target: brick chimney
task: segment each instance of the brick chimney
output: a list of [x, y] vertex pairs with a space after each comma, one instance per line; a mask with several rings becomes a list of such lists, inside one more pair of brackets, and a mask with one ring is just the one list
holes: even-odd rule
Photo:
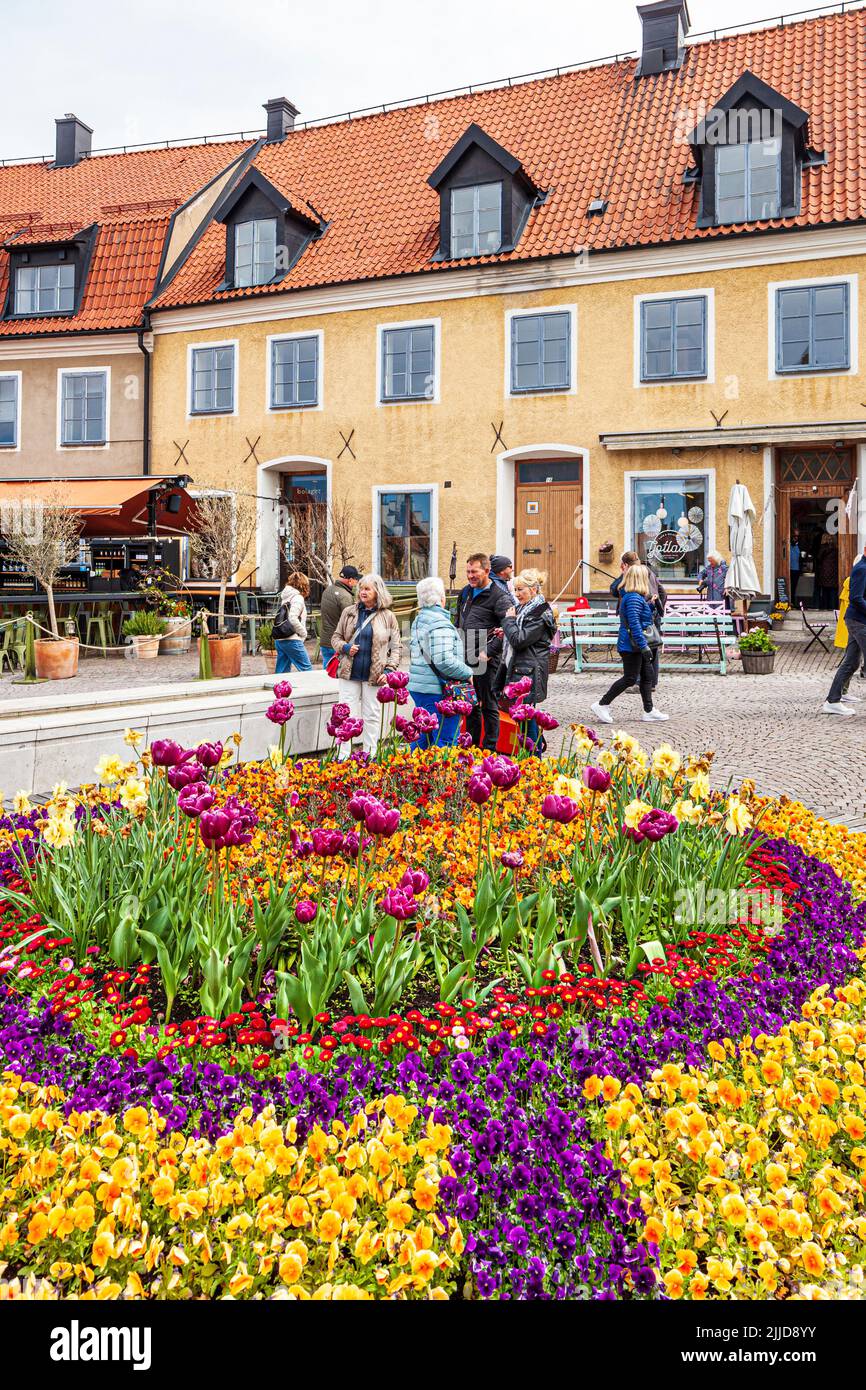
[[284, 97], [269, 100], [263, 105], [267, 115], [267, 122], [266, 143], [280, 142], [294, 127], [295, 119], [299, 113], [293, 103]]
[[71, 167], [91, 153], [92, 129], [72, 113], [68, 113], [62, 118], [56, 118], [56, 150], [55, 167]]
[[685, 51], [685, 38], [689, 29], [690, 22], [686, 0], [658, 0], [657, 3], [641, 5], [637, 7], [642, 27], [642, 46], [636, 76], [643, 77], [679, 69], [684, 61]]

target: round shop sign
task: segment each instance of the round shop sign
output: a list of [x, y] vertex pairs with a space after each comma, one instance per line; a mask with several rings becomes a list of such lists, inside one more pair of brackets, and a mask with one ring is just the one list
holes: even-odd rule
[[647, 546], [648, 557], [662, 564], [672, 565], [680, 562], [686, 554], [686, 548], [683, 544], [684, 537], [674, 530], [662, 530]]

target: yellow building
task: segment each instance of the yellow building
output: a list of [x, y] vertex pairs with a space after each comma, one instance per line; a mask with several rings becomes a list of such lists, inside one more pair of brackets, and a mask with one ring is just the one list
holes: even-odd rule
[[623, 549], [637, 548], [672, 585], [692, 588], [709, 552], [728, 553], [728, 502], [735, 481], [746, 484], [756, 509], [755, 559], [762, 592], [791, 581], [791, 537], [806, 557], [827, 533], [841, 577], [858, 543], [856, 496], [863, 497], [866, 423], [859, 359], [866, 175], [858, 155], [856, 114], [840, 72], [866, 40], [866, 13], [861, 10], [690, 44], [685, 0], [641, 7], [641, 56], [512, 85], [303, 128], [287, 100], [268, 102], [268, 130], [192, 238], [168, 231], [184, 247], [161, 277], [148, 309], [153, 341], [151, 452], [155, 472], [189, 472], [198, 488], [233, 489], [259, 499], [256, 583], [275, 589], [282, 559], [310, 564], [309, 545], [324, 549], [327, 511], [350, 518], [355, 563], [399, 582], [448, 571], [455, 546], [458, 579], [471, 550], [497, 551], [549, 571], [550, 597], [604, 589]]

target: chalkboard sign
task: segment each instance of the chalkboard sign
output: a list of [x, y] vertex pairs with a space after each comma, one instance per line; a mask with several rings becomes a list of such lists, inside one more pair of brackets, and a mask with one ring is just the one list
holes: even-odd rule
[[778, 603], [790, 603], [787, 588], [787, 581], [783, 576], [776, 579], [777, 597]]

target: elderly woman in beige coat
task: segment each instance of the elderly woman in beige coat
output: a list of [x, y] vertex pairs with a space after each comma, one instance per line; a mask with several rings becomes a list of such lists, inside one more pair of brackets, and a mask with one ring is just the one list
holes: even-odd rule
[[[382, 728], [383, 708], [385, 712], [385, 732], [389, 732], [395, 711], [394, 703], [382, 705], [377, 698], [378, 688], [386, 684], [387, 673], [399, 667], [402, 645], [398, 623], [392, 611], [392, 598], [382, 578], [375, 574], [366, 574], [359, 581], [357, 602], [345, 608], [334, 631], [332, 645], [339, 659], [338, 667], [339, 699], [350, 707], [351, 717], [363, 719], [363, 749], [371, 756], [375, 753]], [[349, 756], [350, 745], [342, 744], [340, 750], [341, 759]]]

